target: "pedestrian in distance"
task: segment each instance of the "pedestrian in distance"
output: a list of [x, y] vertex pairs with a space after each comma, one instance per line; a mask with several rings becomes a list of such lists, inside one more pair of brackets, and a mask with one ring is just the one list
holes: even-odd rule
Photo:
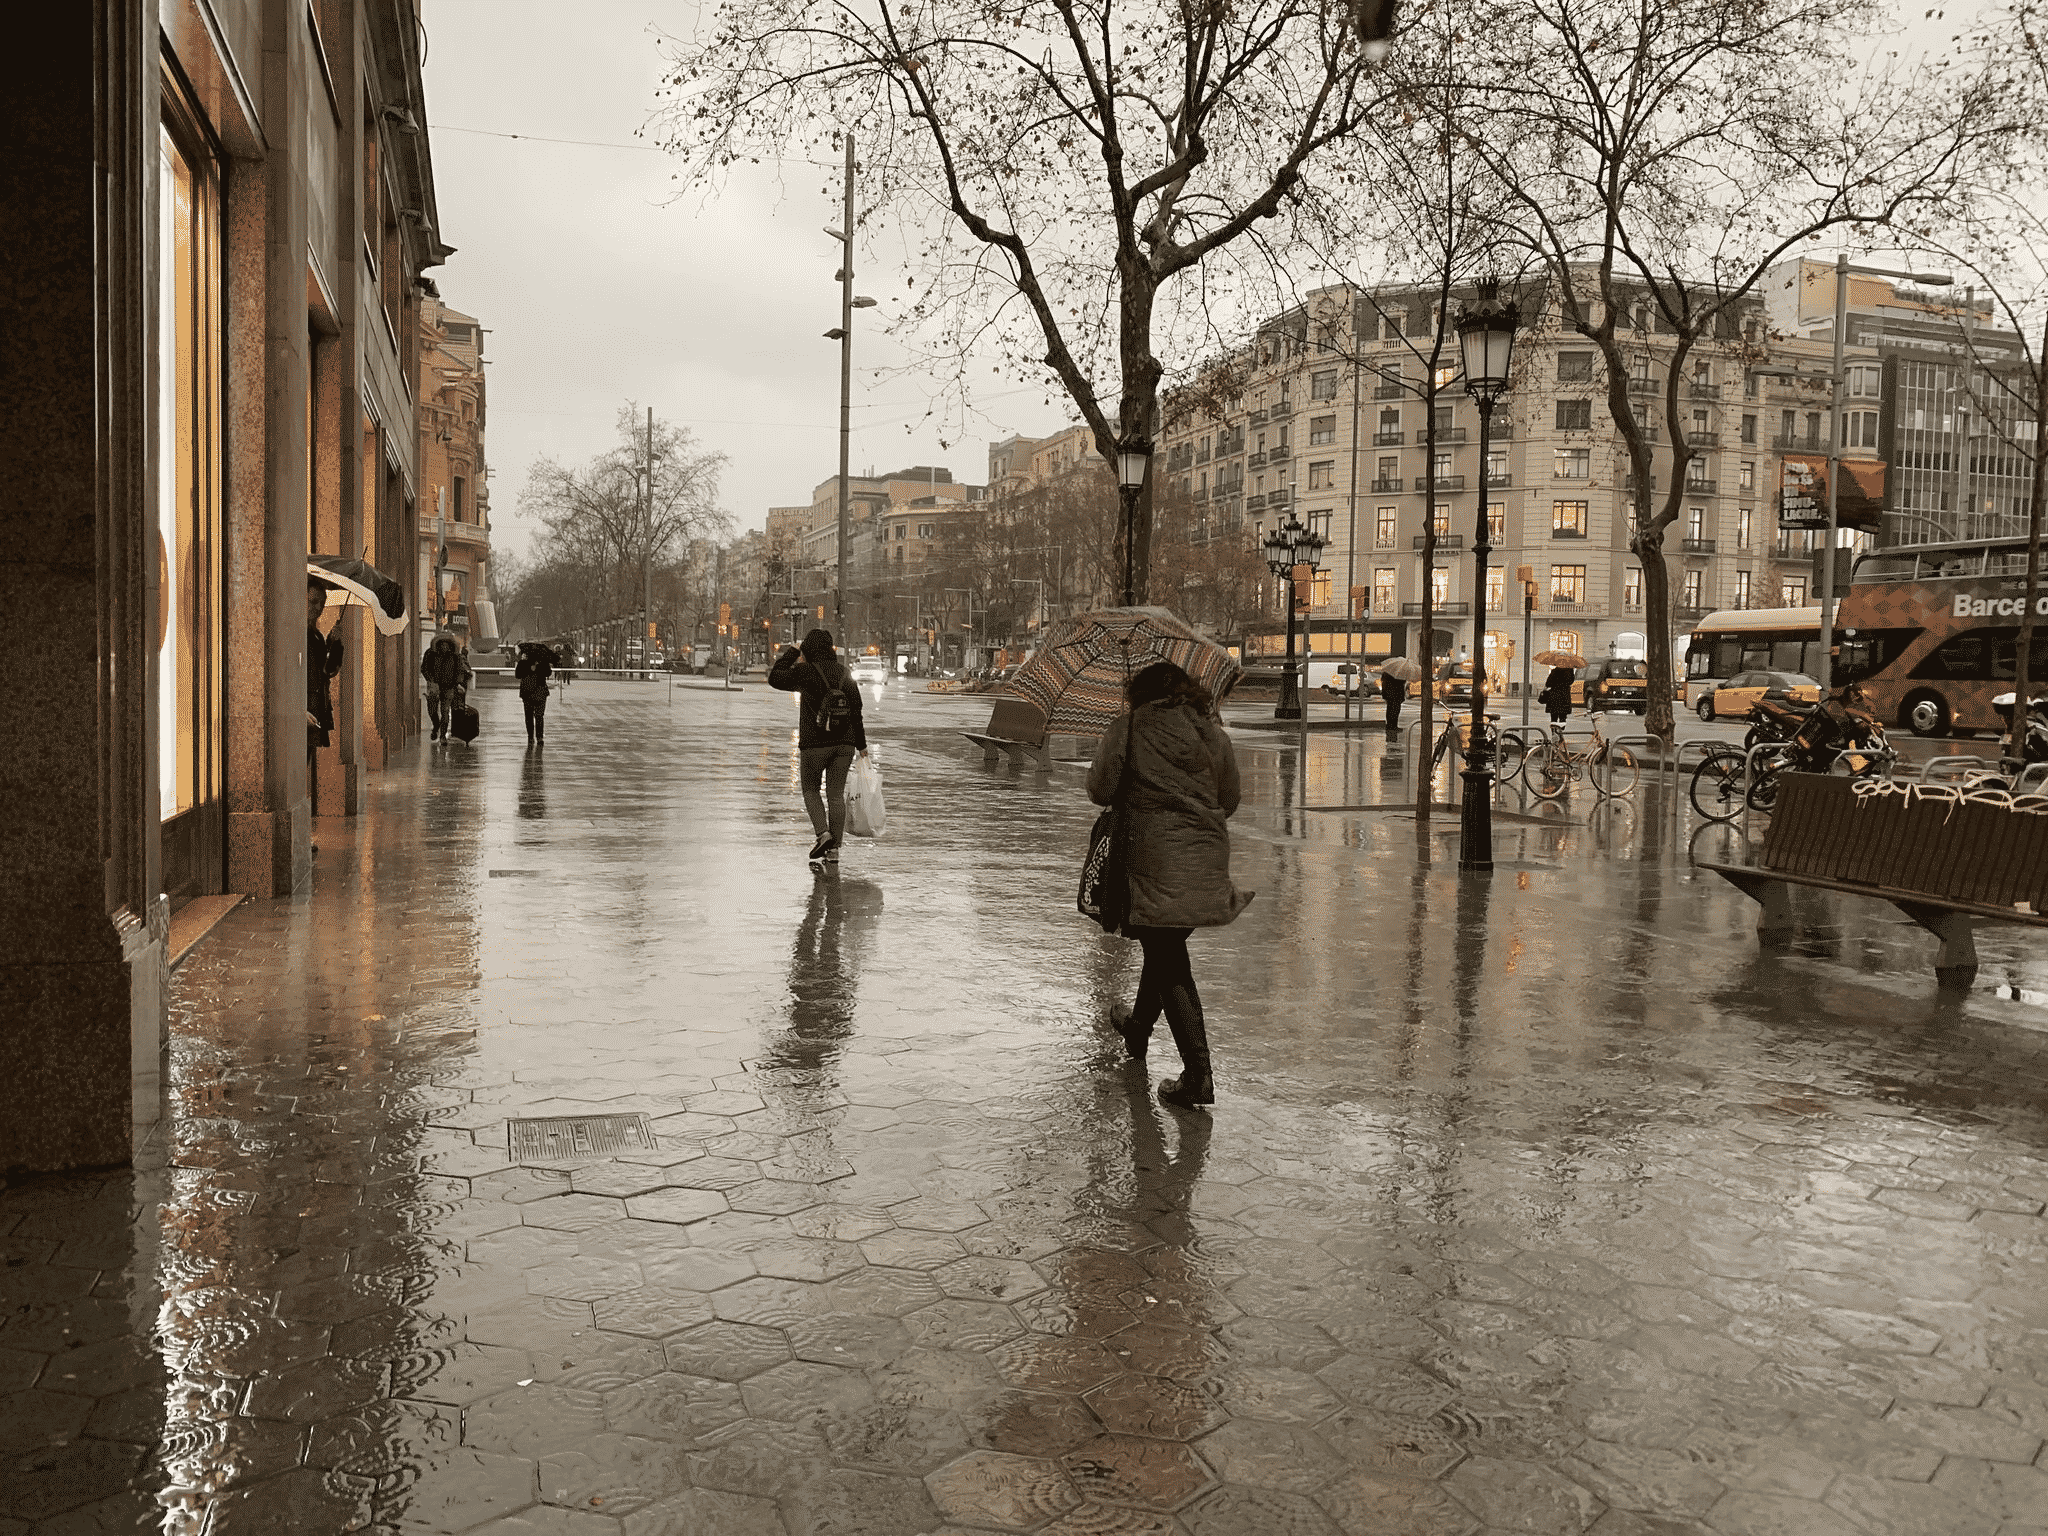
[[846, 821], [846, 780], [857, 756], [868, 753], [860, 691], [837, 656], [830, 631], [818, 627], [809, 632], [798, 647], [785, 647], [769, 671], [769, 686], [800, 695], [799, 753], [802, 793], [815, 838], [807, 857], [813, 865], [838, 864]]
[[454, 711], [464, 703], [464, 696], [473, 679], [473, 671], [456, 640], [451, 635], [443, 634], [435, 639], [422, 658], [420, 672], [426, 682], [428, 707], [432, 728], [430, 740], [445, 740], [453, 723]]
[[515, 671], [524, 712], [529, 747], [543, 745], [545, 712], [550, 692], [549, 680], [553, 672], [552, 653], [545, 647], [533, 642], [524, 642], [519, 648], [519, 658]]
[[1385, 704], [1386, 732], [1390, 738], [1398, 734], [1400, 714], [1407, 695], [1407, 684], [1404, 679], [1394, 676], [1382, 670], [1378, 686], [1380, 694]]
[[1121, 932], [1141, 945], [1143, 966], [1134, 1006], [1112, 1019], [1132, 1060], [1143, 1062], [1154, 1025], [1163, 1011], [1182, 1061], [1182, 1074], [1160, 1086], [1160, 1101], [1183, 1109], [1214, 1103], [1212, 1066], [1201, 1001], [1191, 970], [1186, 942], [1195, 928], [1228, 925], [1256, 894], [1236, 889], [1231, 879], [1227, 819], [1240, 804], [1240, 776], [1231, 742], [1214, 717], [1214, 703], [1208, 691], [1175, 664], [1160, 661], [1139, 671], [1125, 688], [1129, 708], [1105, 733], [1088, 774], [1087, 793], [1100, 806], [1123, 801], [1130, 911]]
[[341, 671], [346, 650], [339, 637], [321, 632], [318, 623], [332, 585], [318, 578], [309, 576], [307, 589], [306, 692], [308, 793], [312, 797], [317, 748], [329, 745], [335, 725], [331, 686], [332, 680]]
[[1569, 717], [1571, 710], [1571, 689], [1576, 673], [1575, 667], [1559, 666], [1551, 669], [1537, 697], [1547, 710], [1553, 724], [1561, 724]]

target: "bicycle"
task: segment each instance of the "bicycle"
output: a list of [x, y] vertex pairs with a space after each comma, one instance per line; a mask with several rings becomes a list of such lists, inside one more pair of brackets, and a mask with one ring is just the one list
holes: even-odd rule
[[1697, 765], [1690, 784], [1690, 798], [1696, 812], [1709, 821], [1730, 821], [1745, 807], [1748, 788], [1748, 758], [1745, 751], [1723, 745], [1712, 750]]
[[1856, 706], [1863, 701], [1860, 688], [1851, 683], [1836, 697], [1815, 706], [1789, 740], [1758, 752], [1756, 769], [1744, 796], [1750, 809], [1767, 812], [1774, 807], [1780, 776], [1787, 771], [1847, 774], [1852, 779], [1888, 777], [1899, 758], [1879, 720]]
[[[1491, 759], [1497, 784], [1508, 784], [1521, 774], [1529, 745], [1524, 733], [1517, 728], [1501, 729], [1489, 718], [1480, 725], [1481, 739]], [[1470, 717], [1447, 716], [1445, 726], [1435, 741], [1429, 761], [1429, 771], [1432, 776], [1445, 759], [1457, 734], [1469, 724]]]
[[1535, 794], [1544, 800], [1564, 797], [1573, 782], [1583, 777], [1602, 798], [1632, 794], [1641, 774], [1632, 752], [1608, 742], [1603, 733], [1601, 720], [1595, 716], [1593, 733], [1581, 751], [1565, 740], [1561, 730], [1531, 746], [1524, 771]]

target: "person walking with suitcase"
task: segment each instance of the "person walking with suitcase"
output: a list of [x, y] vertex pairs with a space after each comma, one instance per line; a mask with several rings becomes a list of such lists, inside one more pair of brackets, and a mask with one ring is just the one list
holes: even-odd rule
[[1232, 744], [1214, 717], [1213, 699], [1205, 689], [1173, 662], [1158, 662], [1136, 673], [1125, 689], [1130, 709], [1114, 721], [1102, 739], [1087, 778], [1088, 797], [1098, 805], [1124, 805], [1129, 912], [1120, 932], [1141, 944], [1144, 960], [1134, 1007], [1113, 1019], [1131, 1060], [1143, 1062], [1153, 1027], [1163, 1011], [1182, 1060], [1182, 1074], [1160, 1086], [1159, 1099], [1174, 1107], [1189, 1108], [1214, 1103], [1212, 1067], [1201, 1000], [1191, 970], [1186, 942], [1195, 928], [1229, 925], [1254, 896], [1231, 882], [1228, 819], [1240, 802], [1240, 778]]
[[454, 723], [455, 711], [464, 704], [464, 695], [473, 679], [473, 671], [454, 638], [443, 633], [435, 639], [422, 659], [420, 671], [427, 684], [427, 700], [432, 729], [430, 740], [442, 740], [448, 736]]
[[846, 823], [845, 783], [856, 756], [868, 753], [860, 690], [838, 659], [830, 631], [820, 628], [810, 631], [798, 647], [784, 647], [767, 677], [770, 687], [799, 694], [801, 710], [798, 742], [803, 798], [816, 837], [807, 857], [814, 864], [837, 864]]

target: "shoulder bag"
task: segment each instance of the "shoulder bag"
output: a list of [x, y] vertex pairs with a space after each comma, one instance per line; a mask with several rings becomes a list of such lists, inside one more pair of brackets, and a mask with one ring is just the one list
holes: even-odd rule
[[1125, 760], [1111, 804], [1098, 816], [1090, 833], [1077, 893], [1077, 909], [1112, 934], [1119, 932], [1128, 920], [1130, 908], [1128, 856], [1129, 827], [1128, 800], [1136, 738], [1134, 714], [1127, 728]]

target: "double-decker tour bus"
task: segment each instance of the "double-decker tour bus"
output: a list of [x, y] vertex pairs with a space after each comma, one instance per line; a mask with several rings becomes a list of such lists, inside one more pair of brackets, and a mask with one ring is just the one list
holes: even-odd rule
[[1711, 691], [1715, 686], [1742, 672], [1768, 670], [1818, 676], [1820, 607], [1810, 606], [1794, 608], [1722, 610], [1707, 614], [1694, 626], [1686, 653], [1686, 676], [1689, 689]]
[[[1859, 554], [1836, 613], [1837, 683], [1851, 677], [1861, 681], [1880, 720], [1894, 721], [1921, 736], [1938, 737], [1954, 731], [2000, 733], [2005, 727], [1990, 701], [2014, 686], [2021, 609], [2024, 602], [2027, 542], [2023, 539], [1989, 539], [1890, 547]], [[2029, 678], [2048, 684], [2048, 594], [2038, 598]]]

